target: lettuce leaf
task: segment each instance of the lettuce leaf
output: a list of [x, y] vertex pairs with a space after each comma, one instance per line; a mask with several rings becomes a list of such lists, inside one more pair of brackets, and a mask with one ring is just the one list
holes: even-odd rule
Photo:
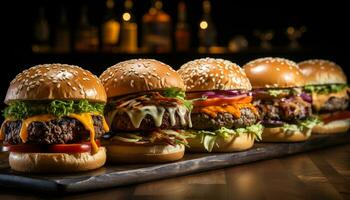
[[279, 88], [275, 89], [275, 88], [273, 89], [266, 89], [266, 90], [270, 96], [276, 97], [282, 94], [291, 95], [295, 95], [301, 92], [296, 88], [284, 89], [277, 89]]
[[211, 152], [214, 146], [215, 145], [219, 146], [218, 145], [215, 140], [219, 137], [223, 138], [224, 140], [228, 140], [233, 136], [239, 136], [242, 134], [253, 134], [255, 140], [260, 141], [262, 138], [261, 134], [262, 136], [263, 126], [260, 124], [256, 124], [244, 128], [230, 129], [223, 127], [219, 129], [214, 131], [198, 130], [190, 130], [189, 132], [195, 136], [201, 138], [201, 142], [204, 146], [207, 151]]
[[321, 122], [318, 118], [314, 117], [312, 117], [305, 120], [300, 121], [296, 124], [289, 124], [285, 123], [282, 127], [282, 130], [285, 132], [289, 132], [302, 131], [300, 132], [307, 130], [314, 128], [313, 127]]
[[304, 89], [306, 92], [319, 94], [323, 94], [336, 93], [341, 91], [347, 88], [348, 86], [345, 84], [330, 84], [326, 85], [308, 85], [304, 87]]
[[21, 120], [27, 118], [31, 116], [42, 114], [49, 114], [53, 115], [57, 117], [61, 117], [69, 115], [71, 113], [83, 113], [87, 112], [96, 113], [102, 114], [105, 105], [101, 103], [91, 103], [86, 100], [75, 101], [71, 100], [66, 101], [60, 100], [54, 100], [50, 102], [31, 102], [17, 101], [10, 103], [10, 105], [4, 109], [3, 114], [4, 118], [10, 118], [14, 120]]
[[175, 98], [180, 100], [183, 101], [184, 105], [186, 106], [188, 110], [192, 110], [193, 107], [192, 102], [191, 100], [186, 100], [185, 97], [186, 96], [185, 92], [177, 88], [167, 88], [163, 93], [164, 96], [166, 97]]

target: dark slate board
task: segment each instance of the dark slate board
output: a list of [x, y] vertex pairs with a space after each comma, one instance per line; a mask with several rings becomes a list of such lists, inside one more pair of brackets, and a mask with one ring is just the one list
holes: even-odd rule
[[269, 159], [293, 154], [341, 144], [345, 144], [350, 142], [350, 134], [343, 134], [327, 136], [314, 136], [309, 140], [305, 142], [295, 143], [258, 143], [251, 149], [247, 151], [234, 153], [192, 154], [186, 154], [185, 158], [177, 162], [165, 164], [153, 165], [108, 165], [99, 169], [90, 172], [62, 175], [27, 175], [18, 173], [11, 171], [8, 165], [7, 156], [4, 152], [0, 154], [0, 185], [6, 187], [51, 193], [66, 193], [88, 191], [99, 189], [132, 184], [176, 176], [184, 175], [192, 173], [215, 169], [247, 163], [260, 160]]

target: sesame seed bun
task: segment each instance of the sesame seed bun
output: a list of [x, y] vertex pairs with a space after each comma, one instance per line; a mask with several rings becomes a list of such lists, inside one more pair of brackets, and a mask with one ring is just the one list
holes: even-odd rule
[[162, 90], [168, 88], [178, 88], [182, 90], [186, 90], [185, 89], [183, 81], [177, 72], [173, 70], [170, 66], [163, 63], [159, 61], [152, 59], [134, 59], [121, 62], [111, 67], [110, 67], [101, 74], [100, 78], [106, 90], [108, 97], [114, 97], [134, 93], [157, 90]]
[[93, 102], [106, 102], [107, 98], [104, 88], [100, 80], [94, 75], [92, 73], [77, 66], [62, 64], [42, 64], [30, 68], [18, 74], [11, 82], [4, 101], [8, 105], [11, 101], [22, 100], [53, 100], [57, 99], [64, 100], [77, 100], [86, 99]]
[[305, 86], [304, 78], [300, 70], [295, 62], [282, 58], [277, 58], [265, 57], [267, 58], [262, 58], [251, 61], [243, 66], [243, 68], [252, 85], [253, 88], [287, 88]]
[[30, 153], [10, 152], [9, 157], [9, 162], [11, 169], [22, 172], [39, 173], [56, 173], [73, 172], [86, 171], [96, 169], [104, 165], [106, 161], [106, 150], [104, 147], [100, 147], [97, 153], [93, 154], [93, 156], [90, 152], [82, 153], [75, 153], [71, 154], [65, 153]]
[[330, 122], [326, 124], [322, 123], [315, 126], [312, 131], [313, 134], [332, 134], [343, 133], [348, 131], [350, 127], [350, 119], [344, 119], [342, 120], [338, 120]]
[[251, 85], [243, 70], [236, 64], [231, 62], [227, 60], [210, 58], [202, 58], [204, 59], [199, 59], [188, 62], [181, 66], [181, 67], [178, 71], [185, 83], [186, 87], [186, 91], [195, 91], [218, 90], [229, 90], [236, 89], [249, 90], [251, 89]]
[[306, 84], [311, 85], [333, 84], [346, 84], [347, 82], [347, 78], [343, 71], [341, 67], [335, 63], [327, 60], [315, 59], [311, 60], [308, 60], [298, 63], [299, 67], [304, 75], [305, 76]]
[[161, 163], [170, 162], [182, 159], [184, 155], [185, 149], [184, 145], [174, 145], [176, 146], [168, 145], [127, 145], [115, 144], [109, 143], [111, 144], [106, 144], [107, 152], [108, 162], [115, 163]]
[[294, 142], [305, 141], [310, 138], [312, 129], [306, 129], [303, 131], [296, 131], [284, 132], [281, 127], [267, 128], [265, 126], [262, 136], [262, 142]]
[[[217, 137], [216, 141], [214, 142], [218, 145], [214, 145], [214, 146], [211, 152], [232, 152], [243, 151], [251, 148], [254, 144], [254, 135], [252, 134], [242, 134], [239, 136], [232, 137], [229, 139], [224, 139], [221, 137]], [[199, 137], [195, 137], [197, 138], [193, 138], [187, 139], [188, 141], [189, 148], [186, 148], [186, 151], [191, 152], [198, 152], [207, 153], [207, 151], [204, 147], [204, 146], [201, 142], [201, 138]]]

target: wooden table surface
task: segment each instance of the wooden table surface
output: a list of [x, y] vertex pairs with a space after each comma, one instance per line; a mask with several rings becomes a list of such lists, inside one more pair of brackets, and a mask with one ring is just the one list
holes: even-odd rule
[[[287, 157], [257, 162], [214, 171], [210, 171], [191, 175], [134, 185], [131, 186], [71, 195], [63, 197], [70, 199], [92, 199], [94, 200], [111, 199], [213, 199], [217, 200], [224, 199], [281, 199], [285, 200], [290, 199], [315, 199], [319, 200], [332, 199], [350, 199], [350, 144], [291, 156]], [[0, 191], [0, 199], [39, 199], [56, 198], [51, 196], [36, 194], [10, 189], [2, 188]]]

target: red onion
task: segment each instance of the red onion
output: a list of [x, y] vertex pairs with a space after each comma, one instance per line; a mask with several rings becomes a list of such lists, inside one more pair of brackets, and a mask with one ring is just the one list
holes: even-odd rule
[[249, 96], [251, 96], [251, 92], [244, 92], [236, 90], [220, 90], [216, 91], [207, 91], [202, 93], [203, 98], [204, 97], [211, 98], [216, 98], [231, 99], [244, 97]]
[[312, 103], [312, 96], [307, 93], [301, 93], [300, 96], [303, 100], [309, 103]]
[[285, 123], [283, 121], [277, 120], [262, 120], [262, 125], [270, 125], [277, 126], [281, 126]]

